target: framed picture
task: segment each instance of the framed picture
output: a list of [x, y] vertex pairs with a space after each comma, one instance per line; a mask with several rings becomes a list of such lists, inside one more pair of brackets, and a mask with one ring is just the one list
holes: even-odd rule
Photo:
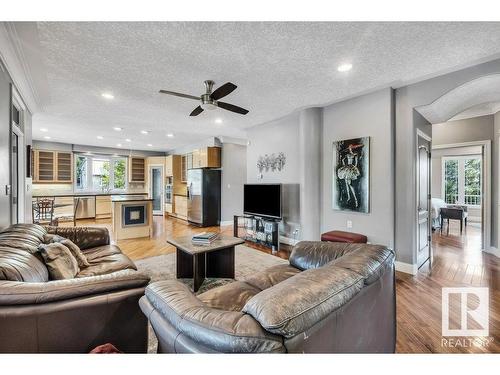
[[332, 170], [333, 182], [332, 186], [333, 200], [333, 209], [337, 210], [358, 212], [363, 213], [369, 213], [370, 207], [370, 146], [370, 137], [363, 137], [337, 141], [333, 142], [333, 159]]

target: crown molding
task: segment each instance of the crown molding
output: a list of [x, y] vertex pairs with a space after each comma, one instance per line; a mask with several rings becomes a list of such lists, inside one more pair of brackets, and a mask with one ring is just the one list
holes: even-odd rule
[[10, 76], [13, 83], [27, 108], [32, 114], [41, 110], [40, 101], [35, 88], [31, 72], [24, 54], [23, 47], [17, 33], [14, 23], [8, 22], [0, 22], [0, 58]]

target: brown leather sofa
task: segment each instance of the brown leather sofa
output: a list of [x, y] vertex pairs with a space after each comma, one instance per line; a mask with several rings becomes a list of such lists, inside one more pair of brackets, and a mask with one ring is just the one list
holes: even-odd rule
[[[137, 271], [133, 262], [115, 245], [111, 245], [108, 230], [103, 228], [67, 227], [43, 227], [33, 224], [17, 224], [0, 232], [0, 353], [84, 353], [103, 343], [112, 343], [122, 351], [146, 353], [147, 349], [147, 321], [139, 309], [138, 300], [144, 293], [149, 277]], [[72, 279], [50, 281], [47, 268], [37, 252], [38, 245], [45, 240], [47, 232], [68, 238], [80, 247], [90, 264]]]
[[360, 244], [320, 242], [301, 242], [294, 247], [288, 264], [271, 267], [247, 278], [206, 292], [196, 296], [183, 284], [175, 280], [155, 282], [147, 287], [145, 295], [140, 301], [142, 310], [149, 320], [159, 340], [158, 351], [164, 353], [211, 353], [215, 352], [234, 353], [391, 353], [395, 351], [396, 329], [395, 300], [394, 252], [383, 246]]

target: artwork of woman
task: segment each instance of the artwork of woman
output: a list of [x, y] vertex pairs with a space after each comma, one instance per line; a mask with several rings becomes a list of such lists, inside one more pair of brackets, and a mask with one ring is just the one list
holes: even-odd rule
[[349, 144], [346, 150], [344, 150], [345, 155], [341, 161], [342, 166], [338, 169], [337, 174], [339, 179], [344, 180], [346, 196], [340, 199], [344, 198], [347, 203], [352, 199], [356, 208], [359, 207], [359, 203], [358, 198], [354, 189], [352, 185], [352, 181], [357, 179], [360, 175], [360, 172], [358, 168], [358, 155], [355, 150], [364, 146], [361, 144]]
[[333, 209], [356, 211], [365, 213], [369, 211], [368, 203], [369, 199], [369, 137], [364, 137], [334, 142], [333, 187]]

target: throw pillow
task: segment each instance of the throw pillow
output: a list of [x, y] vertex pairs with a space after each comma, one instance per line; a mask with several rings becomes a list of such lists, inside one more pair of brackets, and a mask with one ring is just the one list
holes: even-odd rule
[[68, 239], [64, 239], [61, 241], [59, 241], [59, 243], [67, 247], [76, 259], [80, 268], [84, 268], [90, 266], [90, 264], [87, 259], [86, 257], [81, 250], [75, 243]]
[[67, 247], [71, 252], [76, 259], [80, 268], [84, 268], [90, 266], [89, 262], [79, 247], [75, 243], [68, 239], [58, 235], [52, 234], [46, 234], [44, 237], [44, 244], [55, 243], [60, 243]]
[[74, 278], [79, 272], [78, 262], [67, 247], [60, 243], [52, 243], [48, 244], [42, 244], [38, 247], [49, 272], [50, 278], [53, 280], [68, 279]]

